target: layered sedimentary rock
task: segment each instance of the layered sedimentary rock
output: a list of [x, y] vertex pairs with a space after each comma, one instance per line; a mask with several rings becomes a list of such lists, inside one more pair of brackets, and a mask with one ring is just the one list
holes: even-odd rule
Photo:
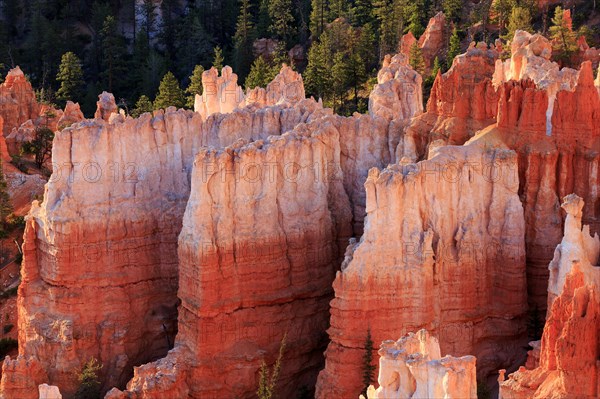
[[582, 199], [574, 195], [568, 195], [564, 200], [562, 207], [567, 213], [564, 239], [556, 250], [554, 259], [551, 264], [550, 297], [556, 289], [560, 289], [560, 294], [551, 301], [541, 343], [539, 366], [533, 370], [523, 368], [509, 376], [508, 380], [500, 382], [500, 396], [504, 399], [542, 398], [546, 399], [573, 398], [596, 398], [599, 394], [600, 365], [598, 361], [600, 354], [600, 268], [596, 266], [599, 241], [597, 236], [589, 237], [589, 229], [582, 229], [581, 219]]
[[478, 372], [483, 376], [489, 375], [501, 365], [511, 365], [525, 358], [520, 346], [525, 343], [523, 317], [526, 311], [525, 250], [523, 209], [517, 194], [517, 154], [501, 147], [494, 149], [494, 142], [481, 139], [462, 147], [442, 147], [432, 151], [431, 158], [417, 164], [393, 165], [382, 171], [372, 169], [365, 184], [367, 195], [367, 214], [363, 238], [348, 247], [344, 263], [334, 282], [335, 297], [331, 304], [331, 326], [328, 331], [331, 340], [326, 353], [326, 368], [320, 373], [317, 388], [317, 398], [344, 398], [356, 396], [360, 391], [361, 372], [360, 367], [367, 328], [371, 330], [374, 342], [380, 341], [394, 334], [402, 334], [424, 328], [439, 337], [442, 352], [456, 356], [472, 354], [478, 357]]
[[413, 119], [406, 129], [397, 151], [399, 159], [406, 157], [412, 161], [420, 160], [427, 154], [429, 144], [438, 140], [447, 144], [463, 144], [479, 130], [494, 123], [497, 111], [498, 96], [491, 80], [495, 69], [495, 64], [498, 54], [494, 49], [490, 49], [485, 45], [468, 48], [466, 53], [456, 57], [450, 70], [443, 74], [438, 74], [433, 85], [425, 113]]
[[[290, 133], [245, 145], [241, 141], [223, 150], [201, 150], [195, 160], [191, 192], [179, 241], [180, 277], [179, 296], [182, 300], [176, 349], [154, 366], [157, 370], [171, 358], [183, 369], [187, 364], [186, 391], [189, 398], [254, 397], [258, 386], [258, 371], [262, 360], [273, 364], [283, 338], [287, 333], [285, 358], [277, 390], [282, 397], [292, 397], [300, 386], [312, 387], [321, 364], [325, 341], [324, 333], [329, 319], [328, 304], [332, 294], [331, 284], [341, 261], [344, 246], [352, 232], [350, 203], [343, 185], [340, 157], [340, 137], [336, 129], [312, 132], [308, 126], [300, 126]], [[132, 380], [128, 385], [129, 392], [117, 397], [135, 397], [160, 376], [156, 374]], [[171, 385], [151, 384], [158, 387], [145, 397], [164, 397], [165, 392], [182, 391], [175, 376]]]
[[39, 394], [39, 399], [62, 399], [62, 396], [58, 387], [54, 386], [51, 386], [47, 384], [42, 384], [38, 386]]
[[600, 148], [600, 101], [590, 61], [584, 62], [579, 71], [566, 68], [560, 69], [557, 64], [550, 61], [551, 46], [546, 38], [518, 31], [513, 42], [513, 57], [503, 63], [497, 62], [494, 83], [498, 88], [499, 98], [497, 125], [504, 142], [519, 153], [520, 183], [520, 193], [525, 209], [527, 232], [528, 293], [530, 305], [546, 310], [548, 273], [547, 265], [552, 258], [552, 253], [562, 237], [562, 220], [559, 209], [559, 198], [573, 192], [584, 198], [587, 204], [583, 211], [583, 223], [590, 224], [592, 232], [598, 231], [598, 200], [595, 188], [598, 184], [597, 170], [600, 162], [597, 153]]
[[122, 386], [130, 378], [132, 367], [163, 356], [172, 345], [176, 333], [177, 279], [177, 238], [188, 198], [192, 161], [197, 149], [204, 145], [221, 146], [230, 144], [241, 137], [250, 140], [262, 139], [291, 129], [298, 124], [328, 114], [320, 105], [309, 99], [295, 106], [237, 110], [234, 114], [216, 114], [204, 121], [198, 113], [171, 109], [144, 115], [138, 119], [112, 118], [112, 123], [99, 119], [81, 122], [58, 133], [54, 141], [53, 156], [55, 167], [42, 204], [34, 206], [26, 228], [25, 251], [19, 299], [19, 351], [25, 358], [38, 360], [48, 373], [48, 383], [59, 386], [64, 394], [70, 395], [75, 387], [75, 371], [93, 355], [104, 365], [101, 374], [103, 387]]
[[371, 388], [368, 393], [368, 399], [442, 398], [457, 399], [477, 397], [476, 360], [474, 356], [465, 356], [458, 358], [450, 356], [441, 356], [439, 341], [425, 330], [421, 330], [416, 333], [410, 333], [397, 341], [384, 341], [378, 352], [380, 356], [378, 381], [379, 387], [375, 390]]
[[376, 115], [390, 120], [395, 119], [400, 119], [407, 120], [423, 112], [422, 79], [420, 74], [412, 69], [409, 65], [407, 57], [401, 54], [397, 54], [393, 58], [386, 54], [382, 67], [378, 73], [377, 78], [377, 84], [374, 88], [369, 97], [369, 114], [372, 116]]
[[20, 68], [18, 67], [10, 70], [6, 76], [4, 81], [0, 86], [0, 116], [4, 121], [2, 133], [6, 136], [12, 129], [18, 127], [27, 120], [37, 118], [40, 113], [40, 105], [36, 102], [35, 94], [31, 85]]

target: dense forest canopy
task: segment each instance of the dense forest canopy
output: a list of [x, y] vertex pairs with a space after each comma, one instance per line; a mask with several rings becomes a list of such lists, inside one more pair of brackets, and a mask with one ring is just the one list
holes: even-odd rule
[[[158, 91], [161, 86], [170, 93], [166, 98], [177, 98], [172, 105], [192, 107], [194, 94], [199, 93], [202, 71], [214, 66], [231, 65], [246, 88], [265, 85], [277, 72], [281, 63], [286, 62], [303, 73], [308, 94], [321, 97], [339, 113], [364, 112], [377, 69], [384, 55], [397, 52], [399, 39], [409, 31], [417, 38], [423, 33], [429, 19], [442, 10], [447, 18], [447, 51], [431, 71], [423, 69], [418, 48], [411, 49], [411, 65], [433, 76], [424, 76], [425, 85], [431, 85], [438, 69], [446, 70], [456, 56], [473, 40], [491, 43], [498, 38], [508, 41], [515, 29], [537, 30], [551, 35], [555, 6], [539, 7], [536, 0], [222, 0], [2, 0], [0, 18], [0, 71], [3, 76], [10, 67], [20, 65], [36, 88], [40, 100], [61, 105], [68, 99], [79, 102], [85, 114], [91, 116], [98, 95], [103, 89], [113, 92], [121, 106], [134, 114], [170, 104]], [[562, 1], [562, 6], [571, 8], [576, 29], [581, 29], [592, 46], [597, 32], [587, 22], [595, 9], [595, 1]], [[571, 40], [563, 49], [568, 53], [572, 48]]]

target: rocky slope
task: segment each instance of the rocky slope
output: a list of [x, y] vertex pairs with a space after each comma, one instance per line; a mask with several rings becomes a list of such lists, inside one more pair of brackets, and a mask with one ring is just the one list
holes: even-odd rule
[[492, 141], [480, 140], [463, 147], [442, 147], [432, 151], [430, 158], [415, 165], [393, 165], [382, 171], [372, 169], [365, 184], [367, 195], [367, 215], [364, 234], [360, 241], [349, 246], [344, 263], [334, 282], [335, 298], [331, 303], [331, 326], [328, 331], [331, 340], [326, 353], [326, 367], [319, 375], [316, 398], [344, 398], [358, 395], [361, 389], [361, 362], [366, 334], [369, 327], [375, 342], [381, 341], [393, 334], [401, 334], [425, 328], [439, 337], [442, 352], [456, 356], [472, 354], [478, 357], [478, 372], [483, 376], [493, 373], [501, 364], [512, 364], [520, 360], [524, 334], [524, 315], [526, 311], [525, 251], [524, 242], [525, 226], [522, 207], [517, 194], [517, 155]]
[[517, 372], [511, 374], [507, 380], [500, 382], [500, 397], [506, 399], [545, 398], [551, 399], [568, 398], [596, 398], [600, 394], [598, 382], [600, 373], [598, 361], [600, 354], [600, 297], [598, 293], [600, 286], [600, 269], [597, 265], [600, 242], [598, 236], [590, 237], [587, 226], [582, 229], [582, 209], [584, 204], [581, 198], [574, 195], [568, 195], [561, 206], [566, 212], [565, 231], [563, 240], [556, 250], [554, 258], [549, 267], [551, 275], [549, 286], [549, 311], [541, 343], [539, 366], [531, 371], [523, 367]]

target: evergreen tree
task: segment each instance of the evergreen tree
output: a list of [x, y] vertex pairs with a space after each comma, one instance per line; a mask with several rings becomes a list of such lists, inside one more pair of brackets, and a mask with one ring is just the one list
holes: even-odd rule
[[329, 20], [332, 21], [338, 18], [347, 16], [347, 13], [346, 0], [330, 0], [329, 5]]
[[461, 43], [459, 35], [456, 27], [454, 27], [451, 35], [450, 40], [449, 48], [447, 54], [446, 60], [447, 68], [451, 68], [454, 58], [461, 53]]
[[97, 373], [104, 367], [94, 358], [91, 358], [84, 366], [78, 377], [79, 383], [80, 384], [75, 394], [75, 399], [84, 399], [99, 398], [101, 394], [101, 385], [98, 379]]
[[101, 33], [102, 35], [103, 70], [102, 74], [105, 85], [109, 92], [114, 92], [119, 88], [125, 86], [127, 83], [124, 78], [128, 69], [125, 64], [126, 54], [126, 45], [123, 37], [117, 33], [116, 19], [110, 15], [105, 19]]
[[369, 327], [365, 340], [365, 347], [363, 357], [363, 370], [362, 381], [363, 389], [362, 393], [366, 398], [366, 392], [368, 388], [372, 383], [374, 379], [374, 372], [377, 367], [372, 364], [373, 360], [373, 347], [374, 345], [371, 336], [371, 332]]
[[409, 23], [408, 30], [412, 32], [414, 36], [418, 39], [424, 33], [425, 29], [421, 20], [422, 8], [421, 8], [413, 4], [412, 9], [409, 19]]
[[326, 5], [326, 0], [311, 0], [310, 28], [311, 33], [314, 38], [318, 38], [322, 33], [324, 29], [327, 22], [326, 16], [328, 11]]
[[240, 10], [238, 16], [236, 31], [234, 38], [234, 54], [235, 60], [234, 65], [236, 71], [242, 82], [249, 71], [250, 64], [252, 61], [252, 45], [254, 40], [255, 34], [250, 12], [250, 4], [249, 0], [240, 0]]
[[514, 35], [517, 30], [522, 30], [531, 32], [533, 30], [532, 25], [532, 21], [530, 11], [528, 8], [517, 6], [512, 9], [511, 15], [508, 23], [507, 32], [504, 38], [508, 43], [513, 40]]
[[270, 0], [259, 0], [259, 9], [257, 25], [257, 33], [258, 37], [267, 37], [271, 23], [271, 19], [269, 13], [269, 8]]
[[333, 110], [336, 114], [342, 105], [344, 96], [345, 96], [348, 86], [350, 74], [348, 60], [345, 53], [340, 51], [334, 54], [333, 65], [331, 71], [331, 75], [333, 99]]
[[62, 56], [61, 63], [59, 67], [59, 71], [56, 78], [60, 83], [60, 87], [57, 93], [58, 98], [65, 101], [69, 100], [76, 101], [80, 100], [82, 93], [82, 87], [84, 83], [83, 78], [83, 73], [80, 60], [73, 52], [67, 52]]
[[398, 41], [397, 32], [394, 27], [395, 20], [393, 3], [389, 0], [374, 0], [374, 11], [379, 27], [379, 59], [381, 60], [386, 54], [395, 53]]
[[178, 108], [184, 107], [185, 103], [184, 91], [181, 89], [177, 80], [173, 74], [169, 70], [165, 75], [160, 83], [158, 93], [153, 104], [155, 109], [165, 109], [170, 106], [174, 106]]
[[409, 63], [412, 68], [420, 74], [424, 74], [425, 70], [425, 63], [422, 51], [416, 42], [411, 46], [409, 53]]
[[291, 0], [270, 0], [268, 9], [271, 22], [270, 31], [274, 34], [276, 39], [281, 40], [288, 44], [295, 32], [293, 24], [294, 24], [294, 18], [292, 14], [292, 4]]
[[195, 94], [201, 95], [203, 90], [202, 81], [202, 75], [205, 69], [200, 65], [196, 65], [192, 73], [189, 78], [190, 79], [190, 83], [186, 89], [186, 93], [188, 94], [187, 99], [187, 107], [193, 109], [195, 101]]
[[457, 21], [460, 19], [461, 11], [463, 4], [462, 0], [443, 0], [442, 6], [444, 13], [446, 17], [453, 21]]
[[151, 44], [151, 38], [154, 31], [156, 27], [156, 9], [155, 4], [153, 0], [143, 0], [143, 1], [138, 12], [143, 16], [143, 20], [142, 27], [140, 30], [140, 35], [146, 42], [147, 47], [149, 48]]
[[220, 72], [223, 67], [224, 59], [222, 50], [220, 46], [216, 46], [214, 49], [213, 67], [214, 67]]
[[304, 73], [306, 89], [308, 93], [316, 98], [328, 98], [331, 91], [330, 60], [332, 59], [331, 48], [331, 40], [328, 35], [322, 35], [319, 42], [313, 43], [308, 52], [308, 64]]
[[198, 10], [193, 10], [181, 19], [181, 25], [176, 34], [176, 62], [174, 66], [178, 72], [179, 76], [187, 75], [197, 64], [208, 64], [212, 61], [213, 53], [213, 38], [205, 29], [201, 21], [201, 12]]
[[441, 72], [441, 64], [438, 57], [436, 56], [434, 60], [431, 75], [434, 80], [435, 78], [440, 70]]
[[354, 5], [352, 12], [355, 26], [363, 26], [370, 23], [374, 22], [373, 8], [373, 4], [372, 0], [355, 0]]
[[516, 0], [495, 0], [492, 5], [492, 10], [496, 17], [496, 22], [498, 23], [499, 29], [500, 34], [503, 34], [505, 28], [513, 8], [516, 4]]
[[135, 119], [144, 113], [153, 111], [153, 105], [149, 98], [145, 95], [142, 95], [138, 100], [135, 105], [135, 107], [132, 111], [131, 114]]
[[30, 154], [34, 155], [36, 164], [39, 169], [42, 169], [47, 161], [51, 160], [52, 145], [54, 137], [54, 132], [47, 127], [39, 127], [35, 130], [33, 139], [31, 141], [22, 143], [22, 149], [24, 153]]
[[564, 19], [563, 10], [560, 6], [557, 6], [555, 10], [554, 16], [552, 19], [552, 25], [549, 30], [551, 39], [553, 40], [554, 47], [553, 52], [557, 58], [565, 64], [569, 63], [572, 55], [576, 52], [578, 48], [575, 35]]
[[175, 45], [176, 33], [178, 29], [175, 11], [177, 4], [177, 0], [162, 0], [160, 4], [161, 9], [162, 23], [160, 37], [165, 49], [168, 61], [175, 58]]
[[265, 88], [271, 80], [271, 68], [267, 63], [262, 56], [258, 56], [255, 60], [252, 65], [249, 73], [245, 81], [245, 86], [246, 90], [255, 88], [256, 87], [261, 87]]

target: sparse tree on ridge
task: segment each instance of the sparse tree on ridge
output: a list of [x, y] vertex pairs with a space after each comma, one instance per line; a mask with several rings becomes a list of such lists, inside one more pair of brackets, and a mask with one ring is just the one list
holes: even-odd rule
[[187, 107], [193, 109], [195, 100], [195, 94], [201, 95], [203, 91], [202, 80], [202, 75], [205, 69], [200, 65], [196, 65], [190, 77], [190, 83], [186, 89], [187, 99]]
[[169, 70], [165, 75], [160, 83], [158, 93], [154, 102], [154, 109], [164, 109], [170, 106], [174, 106], [178, 108], [184, 107], [185, 103], [184, 91], [181, 89], [177, 80], [173, 74]]
[[65, 101], [69, 100], [76, 101], [80, 100], [82, 93], [82, 88], [84, 83], [83, 78], [83, 72], [79, 58], [72, 52], [63, 53], [56, 80], [60, 82], [60, 87], [57, 92], [57, 98]]

